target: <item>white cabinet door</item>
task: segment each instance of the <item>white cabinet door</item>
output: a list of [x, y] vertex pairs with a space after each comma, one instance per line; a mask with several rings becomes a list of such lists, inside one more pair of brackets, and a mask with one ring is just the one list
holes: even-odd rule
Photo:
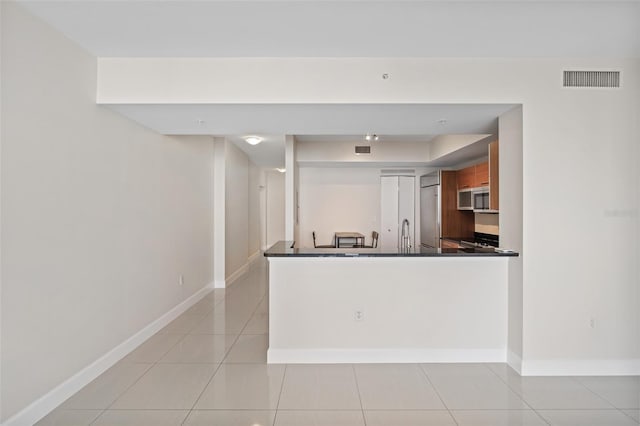
[[381, 228], [379, 246], [384, 249], [398, 249], [400, 242], [402, 222], [406, 218], [409, 222], [409, 235], [412, 246], [414, 242], [415, 178], [410, 176], [383, 176], [381, 179]]
[[379, 246], [383, 249], [396, 249], [398, 246], [398, 240], [399, 236], [398, 229], [398, 220], [399, 216], [398, 205], [398, 176], [383, 176], [381, 179], [381, 229], [379, 237]]

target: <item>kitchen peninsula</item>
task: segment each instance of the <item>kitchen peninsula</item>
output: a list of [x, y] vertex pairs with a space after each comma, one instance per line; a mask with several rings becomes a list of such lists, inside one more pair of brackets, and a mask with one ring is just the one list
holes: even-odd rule
[[492, 248], [473, 248], [451, 249], [420, 248], [405, 250], [394, 250], [377, 248], [331, 249], [294, 248], [292, 242], [280, 241], [265, 252], [269, 265], [269, 300], [270, 308], [268, 363], [465, 362], [505, 362], [507, 357], [507, 285], [509, 260], [518, 253], [498, 253]]

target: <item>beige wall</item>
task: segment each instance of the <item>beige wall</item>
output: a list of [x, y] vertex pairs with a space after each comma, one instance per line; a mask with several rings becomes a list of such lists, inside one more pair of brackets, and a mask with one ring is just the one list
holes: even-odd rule
[[[58, 33], [30, 16], [14, 3], [2, 2], [2, 108], [1, 113], [2, 171], [2, 310], [1, 397], [3, 421], [69, 378], [209, 283], [211, 279], [211, 137], [163, 137], [95, 104], [96, 59]], [[180, 274], [184, 275], [184, 286], [177, 285]]]

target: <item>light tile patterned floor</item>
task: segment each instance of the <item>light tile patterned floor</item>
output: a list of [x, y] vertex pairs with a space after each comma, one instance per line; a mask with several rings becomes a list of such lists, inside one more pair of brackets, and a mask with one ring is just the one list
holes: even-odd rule
[[178, 425], [267, 426], [457, 426], [638, 426], [640, 422], [640, 377], [521, 377], [504, 364], [266, 365], [266, 349], [268, 345], [268, 311], [266, 266], [263, 261], [226, 291], [215, 290], [121, 361], [40, 421], [37, 425], [160, 426]]

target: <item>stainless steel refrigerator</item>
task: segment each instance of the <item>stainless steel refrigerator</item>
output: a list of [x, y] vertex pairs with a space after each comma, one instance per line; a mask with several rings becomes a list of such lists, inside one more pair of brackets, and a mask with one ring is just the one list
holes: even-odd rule
[[420, 177], [420, 224], [421, 246], [431, 248], [440, 248], [441, 239], [441, 210], [440, 171], [436, 171]]

